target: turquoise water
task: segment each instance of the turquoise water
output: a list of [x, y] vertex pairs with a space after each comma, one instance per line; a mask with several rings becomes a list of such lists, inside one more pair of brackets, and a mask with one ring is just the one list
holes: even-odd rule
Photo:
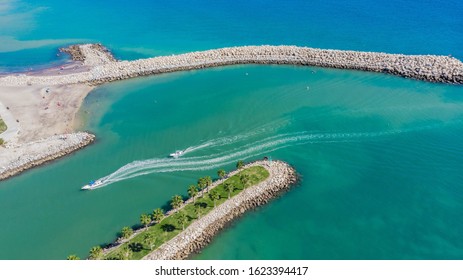
[[[238, 159], [252, 160], [268, 155], [294, 165], [302, 179], [296, 188], [268, 205], [245, 215], [220, 234], [211, 245], [194, 258], [207, 259], [461, 259], [463, 252], [463, 223], [459, 217], [463, 209], [462, 175], [463, 161], [463, 87], [434, 84], [371, 73], [285, 66], [234, 66], [164, 75], [114, 83], [99, 87], [88, 96], [80, 113], [85, 122], [84, 128], [95, 132], [98, 138], [96, 143], [66, 158], [0, 183], [0, 259], [61, 259], [74, 252], [83, 258], [91, 246], [112, 241], [123, 226], [137, 224], [139, 214], [167, 204], [170, 197], [176, 193], [186, 194], [187, 186], [201, 176], [214, 175], [218, 168], [232, 169]], [[456, 1], [434, 4], [430, 1], [389, 1], [370, 3], [361, 0], [344, 3], [321, 1], [221, 1], [117, 2], [103, 2], [71, 1], [65, 6], [56, 1], [42, 1], [40, 5], [23, 1], [5, 1], [15, 8], [8, 10], [0, 4], [0, 27], [0, 41], [8, 43], [0, 53], [0, 67], [7, 70], [58, 63], [64, 58], [55, 56], [56, 47], [66, 42], [100, 41], [110, 46], [119, 58], [127, 59], [233, 45], [256, 44], [294, 44], [318, 47], [412, 53], [452, 54], [462, 59], [462, 4]], [[117, 182], [91, 192], [79, 191], [88, 180], [111, 175]], [[186, 148], [190, 151], [178, 161], [168, 161], [166, 156], [173, 151]]]

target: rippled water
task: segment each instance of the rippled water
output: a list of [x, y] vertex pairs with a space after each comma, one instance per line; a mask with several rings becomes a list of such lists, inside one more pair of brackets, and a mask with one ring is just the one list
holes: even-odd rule
[[[463, 256], [463, 222], [458, 218], [463, 209], [462, 175], [463, 161], [463, 87], [433, 84], [373, 73], [287, 66], [255, 66], [249, 65], [175, 73], [108, 84], [98, 88], [89, 95], [80, 113], [87, 129], [97, 133], [96, 143], [64, 159], [30, 171], [0, 184], [0, 259], [32, 259], [64, 258], [73, 252], [83, 257], [91, 246], [111, 241], [123, 226], [137, 224], [139, 214], [167, 204], [170, 197], [178, 193], [186, 195], [186, 187], [201, 176], [214, 175], [218, 168], [232, 169], [238, 159], [252, 160], [266, 155], [289, 162], [302, 175], [300, 185], [280, 198], [236, 221], [195, 259], [451, 259]], [[23, 43], [9, 44], [10, 52], [0, 52], [1, 67], [20, 69], [30, 64], [58, 63], [53, 42], [39, 48], [45, 39], [101, 41], [111, 46], [118, 57], [133, 58], [223, 46], [264, 43], [308, 45], [318, 47], [414, 53], [450, 53], [461, 58], [461, 3], [449, 1], [436, 6], [430, 1], [408, 2], [390, 1], [371, 4], [360, 1], [333, 4], [328, 1], [246, 1], [183, 1], [125, 3], [114, 2], [109, 10], [105, 4], [70, 1], [73, 11], [49, 0], [40, 4], [17, 1], [15, 5], [24, 5], [9, 22], [10, 29], [0, 28], [0, 41], [9, 36]], [[109, 184], [92, 192], [79, 191], [89, 180], [109, 176]], [[189, 150], [176, 161], [166, 157], [180, 148]], [[0, 27], [7, 22], [0, 7]], [[115, 22], [123, 10], [127, 21]], [[86, 21], [71, 20], [85, 15]], [[100, 29], [88, 28], [97, 23]], [[23, 22], [15, 21], [22, 14]]]

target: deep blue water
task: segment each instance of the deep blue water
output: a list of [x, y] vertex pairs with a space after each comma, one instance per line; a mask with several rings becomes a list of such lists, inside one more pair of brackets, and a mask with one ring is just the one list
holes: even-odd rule
[[[461, 259], [463, 255], [463, 224], [458, 216], [463, 210], [463, 143], [463, 87], [440, 85], [371, 73], [285, 66], [233, 66], [118, 82], [100, 87], [88, 96], [81, 114], [86, 121], [84, 128], [94, 131], [98, 137], [97, 143], [67, 158], [28, 172], [0, 184], [0, 259], [38, 259], [63, 258], [74, 252], [83, 257], [91, 246], [111, 241], [122, 226], [136, 224], [139, 214], [165, 204], [173, 194], [186, 192], [185, 187], [204, 174], [214, 175], [217, 166], [196, 170], [153, 173], [121, 181], [94, 192], [80, 192], [79, 187], [90, 179], [104, 176], [133, 161], [160, 158], [177, 149], [229, 138], [227, 143], [209, 145], [185, 157], [194, 161], [196, 156], [230, 155], [220, 166], [230, 170], [238, 158], [254, 159], [266, 154], [294, 165], [302, 177], [300, 185], [285, 196], [235, 222], [195, 259]], [[314, 47], [414, 54], [450, 54], [463, 60], [463, 2], [459, 1], [232, 1], [54, 1], [6, 1], [0, 2], [0, 72], [42, 67], [63, 62], [67, 57], [56, 57], [57, 47], [71, 43], [100, 42], [106, 45], [122, 60], [238, 45], [285, 44]], [[301, 134], [311, 141], [288, 139]]]

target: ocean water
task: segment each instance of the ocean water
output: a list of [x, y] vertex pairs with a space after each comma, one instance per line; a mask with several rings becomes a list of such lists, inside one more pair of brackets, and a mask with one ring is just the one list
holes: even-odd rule
[[[175, 73], [108, 84], [97, 88], [86, 98], [80, 114], [84, 122], [83, 128], [97, 133], [96, 143], [66, 158], [26, 172], [0, 184], [0, 259], [62, 259], [73, 253], [85, 257], [90, 247], [112, 241], [123, 226], [137, 224], [139, 214], [167, 204], [170, 197], [177, 193], [186, 195], [186, 187], [201, 176], [214, 175], [218, 168], [232, 169], [238, 159], [252, 160], [266, 156], [287, 161], [302, 175], [299, 185], [283, 196], [235, 221], [194, 259], [461, 259], [463, 255], [463, 223], [459, 217], [463, 209], [462, 175], [463, 161], [463, 87], [435, 84], [372, 73], [305, 67], [247, 65]], [[60, 64], [66, 57], [56, 57], [57, 47], [74, 42], [101, 42], [110, 47], [119, 59], [130, 59], [236, 45], [289, 44], [314, 47], [416, 54], [450, 54], [463, 60], [463, 4], [458, 1], [330, 1], [100, 1], [40, 1], [0, 1], [0, 73]], [[115, 182], [93, 192], [79, 191], [89, 180], [109, 175]], [[177, 161], [166, 158], [170, 152], [188, 148], [188, 152]]]

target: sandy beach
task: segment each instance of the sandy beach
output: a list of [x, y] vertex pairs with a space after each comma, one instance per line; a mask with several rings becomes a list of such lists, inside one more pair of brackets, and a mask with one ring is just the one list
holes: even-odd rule
[[6, 144], [0, 147], [0, 180], [10, 177], [27, 169], [63, 156], [92, 142], [94, 136], [90, 134], [70, 134], [76, 130], [79, 123], [76, 119], [76, 115], [86, 95], [94, 88], [84, 84], [76, 84], [45, 87], [36, 86], [18, 87], [0, 87], [1, 116], [8, 128], [0, 137], [4, 139]]
[[16, 128], [17, 140], [10, 137], [3, 137], [7, 142], [21, 144], [55, 135], [67, 133], [74, 131], [76, 122], [75, 117], [85, 96], [94, 88], [85, 84], [75, 84], [73, 85], [64, 85], [45, 87], [41, 86], [11, 87], [0, 86], [0, 101], [5, 109], [2, 118], [9, 128]]
[[[85, 97], [95, 87], [84, 83], [49, 85], [22, 85], [18, 84], [8, 85], [0, 82], [0, 116], [7, 126], [7, 130], [0, 135], [6, 144], [0, 146], [0, 180], [5, 179], [20, 173], [28, 169], [66, 155], [94, 141], [94, 135], [84, 132], [76, 132], [80, 123], [76, 118], [77, 113]], [[3, 75], [0, 77], [46, 77], [53, 80], [57, 77], [87, 72], [96, 65], [109, 61], [89, 55], [90, 65], [84, 61], [72, 60], [60, 66], [26, 73], [13, 73], [9, 75]]]

